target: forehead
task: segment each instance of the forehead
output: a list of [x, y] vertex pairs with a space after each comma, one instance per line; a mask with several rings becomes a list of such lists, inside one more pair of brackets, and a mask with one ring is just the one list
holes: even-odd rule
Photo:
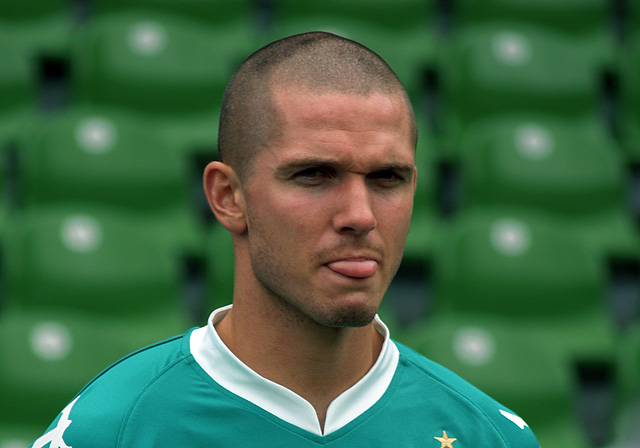
[[279, 138], [275, 139], [266, 151], [271, 158], [286, 159], [292, 157], [313, 157], [364, 163], [413, 163], [414, 151], [411, 134], [411, 122], [406, 104], [400, 95], [392, 96], [376, 93], [366, 95], [336, 93], [332, 92], [320, 94], [301, 89], [291, 89], [279, 88], [272, 91], [272, 100], [278, 115], [279, 127]]
[[302, 88], [272, 87], [272, 100], [277, 111], [285, 126], [305, 126], [309, 128], [335, 127], [355, 130], [385, 128], [391, 125], [397, 126], [403, 124], [403, 130], [410, 132], [410, 121], [406, 105], [401, 95], [391, 95], [375, 92], [366, 95], [334, 92], [318, 93]]

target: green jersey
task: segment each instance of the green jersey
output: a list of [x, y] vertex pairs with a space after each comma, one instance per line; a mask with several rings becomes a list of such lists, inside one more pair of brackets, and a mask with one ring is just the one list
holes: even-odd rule
[[334, 400], [328, 408], [324, 428], [320, 425], [313, 407], [297, 394], [257, 374], [232, 354], [220, 340], [213, 325], [226, 314], [227, 308], [215, 311], [207, 326], [191, 330], [183, 335], [140, 350], [114, 364], [86, 386], [51, 424], [46, 433], [32, 444], [33, 448], [90, 448], [262, 447], [336, 447], [538, 448], [538, 442], [530, 429], [521, 418], [451, 372], [406, 347], [392, 341], [382, 323], [376, 319], [376, 327], [385, 337], [382, 351], [372, 369], [357, 383]]

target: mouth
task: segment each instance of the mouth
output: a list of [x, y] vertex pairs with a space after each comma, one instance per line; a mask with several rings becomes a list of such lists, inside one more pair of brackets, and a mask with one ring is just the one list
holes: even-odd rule
[[344, 258], [332, 261], [325, 264], [327, 268], [336, 273], [345, 277], [356, 279], [365, 279], [373, 276], [378, 271], [378, 261], [372, 258], [356, 257], [351, 258]]

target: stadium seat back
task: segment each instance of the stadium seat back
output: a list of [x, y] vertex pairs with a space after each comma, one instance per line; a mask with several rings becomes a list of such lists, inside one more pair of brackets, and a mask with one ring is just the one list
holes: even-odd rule
[[236, 67], [250, 51], [253, 41], [251, 29], [233, 24], [216, 27], [206, 27], [181, 19], [160, 14], [132, 13], [99, 18], [87, 25], [87, 34], [75, 41], [73, 60], [77, 69], [74, 73], [75, 100], [81, 102], [94, 102], [125, 107], [146, 112], [169, 114], [198, 113], [213, 110], [219, 105], [226, 83]]
[[233, 299], [234, 283], [234, 258], [233, 245], [230, 233], [219, 224], [215, 224], [213, 228], [208, 233], [206, 241], [206, 258], [207, 273], [206, 277], [207, 281], [206, 288], [206, 308], [211, 311], [219, 307], [231, 304]]
[[28, 448], [43, 432], [47, 428], [47, 424], [34, 423], [28, 424], [21, 424], [10, 421], [0, 423], [0, 448]]
[[41, 4], [30, 2], [3, 1], [0, 10], [0, 52], [3, 56], [0, 62], [0, 113], [6, 108], [29, 105], [36, 106], [44, 73], [43, 62], [47, 59], [64, 58], [67, 53], [72, 34], [73, 24], [70, 2], [59, 0], [51, 0]]
[[59, 15], [72, 14], [69, 0], [50, 0], [41, 4], [30, 2], [2, 1], [2, 7], [0, 11], [0, 20], [4, 20], [11, 22], [18, 23], [22, 21], [32, 21]]
[[472, 213], [460, 218], [458, 224], [446, 232], [434, 258], [434, 305], [437, 312], [485, 313], [516, 317], [563, 317], [569, 319], [582, 314], [607, 316], [605, 301], [606, 272], [603, 263], [564, 227], [557, 222], [532, 214], [520, 213], [513, 209], [484, 213]]
[[511, 23], [492, 23], [462, 29], [442, 46], [438, 58], [441, 97], [446, 120], [453, 120], [449, 125], [455, 130], [481, 118], [520, 111], [551, 113], [567, 116], [578, 116], [596, 113], [600, 91], [600, 53], [578, 41], [548, 30]]
[[460, 159], [462, 166], [463, 197], [466, 206], [490, 206], [494, 205], [530, 207], [561, 216], [576, 217], [591, 216], [612, 211], [621, 212], [625, 207], [626, 174], [621, 151], [604, 129], [591, 121], [580, 122], [571, 120], [564, 120], [556, 116], [541, 117], [511, 117], [484, 122], [467, 132], [460, 142]]
[[253, 3], [249, 0], [101, 0], [96, 2], [92, 12], [97, 15], [106, 15], [126, 13], [131, 10], [156, 11], [176, 15], [211, 26], [223, 25], [231, 22], [244, 21], [249, 26], [254, 19], [255, 13]]
[[620, 107], [618, 120], [616, 124], [619, 128], [622, 140], [623, 146], [627, 153], [634, 162], [640, 161], [640, 87], [637, 81], [640, 76], [640, 26], [636, 26], [636, 29], [631, 32], [624, 43], [619, 53], [617, 72], [619, 75], [620, 90], [619, 95]]
[[354, 0], [350, 1], [330, 0], [319, 2], [302, 2], [294, 0], [278, 0], [275, 5], [275, 15], [277, 19], [296, 20], [317, 16], [331, 16], [339, 18], [355, 19], [372, 23], [379, 27], [381, 26], [391, 30], [402, 31], [417, 25], [430, 25], [434, 17], [435, 7], [435, 2], [431, 0], [401, 0], [397, 1], [387, 0]]
[[457, 26], [465, 26], [493, 20], [500, 20], [517, 21], [555, 29], [562, 32], [583, 36], [593, 34], [605, 33], [611, 24], [612, 14], [610, 2], [606, 0], [571, 0], [559, 2], [552, 0], [491, 0], [487, 1], [477, 0], [454, 0], [453, 12]]
[[101, 204], [151, 213], [185, 207], [189, 198], [189, 183], [187, 161], [177, 150], [167, 144], [160, 129], [155, 129], [150, 122], [132, 120], [130, 116], [94, 114], [90, 112], [67, 113], [56, 119], [50, 119], [45, 122], [35, 122], [25, 130], [18, 153], [24, 202], [28, 206], [34, 206], [70, 202], [83, 202]]
[[4, 254], [5, 282], [8, 302], [27, 309], [51, 306], [101, 313], [105, 315], [143, 315], [151, 309], [180, 313], [180, 276], [178, 259], [160, 243], [140, 230], [132, 215], [102, 210], [70, 207], [32, 210], [23, 217], [13, 217], [8, 225]]
[[31, 37], [26, 34], [28, 31], [10, 26], [0, 28], [0, 50], [3, 55], [3, 59], [0, 63], [0, 111], [26, 105], [35, 105], [37, 99], [39, 82], [38, 49], [38, 43]]

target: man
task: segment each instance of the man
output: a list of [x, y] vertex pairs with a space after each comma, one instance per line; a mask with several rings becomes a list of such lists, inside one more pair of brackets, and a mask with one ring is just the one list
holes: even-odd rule
[[446, 370], [389, 339], [388, 331], [375, 313], [400, 263], [411, 215], [416, 178], [414, 155], [417, 136], [415, 120], [409, 99], [394, 73], [378, 56], [357, 43], [326, 33], [309, 33], [280, 40], [256, 52], [235, 72], [224, 95], [219, 134], [220, 160], [207, 165], [203, 183], [213, 214], [233, 236], [235, 263], [234, 305], [213, 312], [207, 326], [137, 352], [112, 366], [81, 391], [34, 446], [39, 448], [54, 440], [55, 446], [92, 447], [307, 447], [323, 445], [353, 447], [539, 447], [534, 436], [522, 419]]

